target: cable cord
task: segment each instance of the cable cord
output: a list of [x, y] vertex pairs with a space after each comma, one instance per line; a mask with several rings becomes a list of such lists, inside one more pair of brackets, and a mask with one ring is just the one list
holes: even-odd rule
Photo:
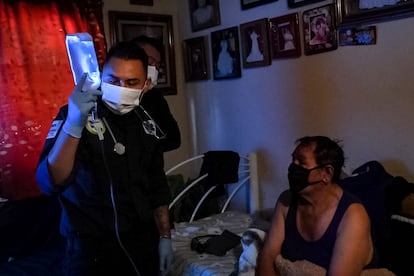
[[141, 276], [141, 275], [137, 267], [132, 258], [125, 247], [124, 246], [122, 242], [119, 234], [118, 217], [116, 204], [114, 194], [113, 183], [112, 178], [106, 158], [103, 145], [103, 141], [101, 139], [100, 141], [100, 145], [105, 169], [107, 173], [110, 185], [110, 191], [111, 201], [113, 209], [114, 215], [114, 227], [117, 240], [119, 245], [126, 255], [129, 261], [133, 267], [137, 275], [137, 276]]

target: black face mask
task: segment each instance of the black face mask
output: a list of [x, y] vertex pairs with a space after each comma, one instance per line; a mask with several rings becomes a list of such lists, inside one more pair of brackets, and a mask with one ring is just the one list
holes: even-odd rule
[[309, 183], [308, 180], [310, 174], [312, 170], [318, 169], [325, 166], [318, 166], [311, 169], [307, 169], [294, 163], [291, 163], [288, 169], [288, 173], [289, 187], [292, 193], [296, 194], [310, 185], [315, 184], [321, 182], [319, 181], [315, 183]]

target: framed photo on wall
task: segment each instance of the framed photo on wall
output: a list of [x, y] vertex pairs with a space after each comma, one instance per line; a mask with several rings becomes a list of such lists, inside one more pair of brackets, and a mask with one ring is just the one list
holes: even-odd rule
[[194, 38], [183, 40], [183, 49], [185, 64], [185, 73], [186, 81], [190, 82], [191, 81], [206, 80], [210, 78], [208, 62], [207, 47], [208, 49], [208, 36], [203, 36]]
[[377, 1], [365, 0], [336, 0], [336, 3], [338, 11], [338, 25], [343, 26], [369, 24], [386, 21], [394, 20], [411, 16], [414, 16], [414, 1], [410, 0], [394, 1], [389, 1], [381, 0]]
[[335, 6], [332, 4], [328, 4], [323, 6], [304, 11], [303, 14], [303, 27], [304, 47], [304, 51], [305, 55], [309, 55], [316, 54], [337, 49], [338, 46], [337, 39], [335, 12]]
[[299, 13], [294, 13], [286, 15], [269, 19], [270, 23], [269, 37], [270, 41], [270, 47], [273, 60], [274, 59], [280, 58], [297, 57], [301, 56], [301, 48], [299, 28]]
[[242, 10], [244, 10], [259, 6], [264, 4], [272, 2], [276, 2], [278, 0], [240, 0], [241, 2], [241, 6]]
[[220, 25], [221, 21], [220, 17], [220, 13], [219, 0], [186, 0], [190, 2], [189, 3], [191, 22], [192, 30], [193, 32], [208, 28], [214, 26]]
[[176, 76], [173, 29], [172, 24], [172, 16], [168, 15], [152, 14], [116, 11], [108, 11], [110, 34], [110, 42], [113, 44], [119, 41], [127, 41], [139, 36], [144, 35], [156, 39], [159, 43], [159, 47], [161, 50], [161, 63], [159, 68], [158, 83], [157, 88], [161, 90], [164, 95], [173, 95], [177, 94], [176, 83]]
[[268, 30], [268, 22], [267, 18], [257, 20], [241, 24], [240, 27], [240, 32], [242, 49], [242, 53], [243, 67], [247, 68], [270, 65], [271, 61], [269, 49]]
[[371, 45], [376, 44], [376, 26], [365, 26], [363, 27], [343, 27], [338, 30], [339, 38], [338, 37], [339, 42], [339, 46], [363, 45]]
[[238, 26], [228, 28], [212, 32], [211, 35], [211, 43], [213, 66], [213, 76], [214, 80], [216, 80], [241, 77], [241, 68], [240, 51], [238, 31]]

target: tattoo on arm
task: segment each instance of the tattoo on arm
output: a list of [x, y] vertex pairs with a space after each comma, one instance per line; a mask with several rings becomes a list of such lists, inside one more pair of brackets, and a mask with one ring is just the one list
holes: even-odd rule
[[155, 219], [159, 233], [160, 237], [170, 238], [171, 237], [169, 213], [167, 205], [163, 205], [155, 209], [154, 213]]

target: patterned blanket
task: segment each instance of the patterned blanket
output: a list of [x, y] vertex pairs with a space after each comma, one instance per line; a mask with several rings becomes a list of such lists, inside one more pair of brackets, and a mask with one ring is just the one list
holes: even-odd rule
[[239, 212], [228, 211], [224, 213], [215, 215], [189, 223], [186, 222], [176, 223], [175, 228], [172, 232], [172, 236], [174, 255], [174, 259], [171, 270], [168, 275], [173, 276], [199, 275], [208, 276], [227, 276], [236, 270], [239, 257], [243, 248], [240, 245], [230, 250], [223, 256], [217, 256], [205, 253], [200, 254], [191, 250], [190, 244], [193, 237], [211, 234], [221, 234], [225, 229], [237, 234], [241, 237], [244, 231], [248, 228], [252, 221], [251, 215]]

